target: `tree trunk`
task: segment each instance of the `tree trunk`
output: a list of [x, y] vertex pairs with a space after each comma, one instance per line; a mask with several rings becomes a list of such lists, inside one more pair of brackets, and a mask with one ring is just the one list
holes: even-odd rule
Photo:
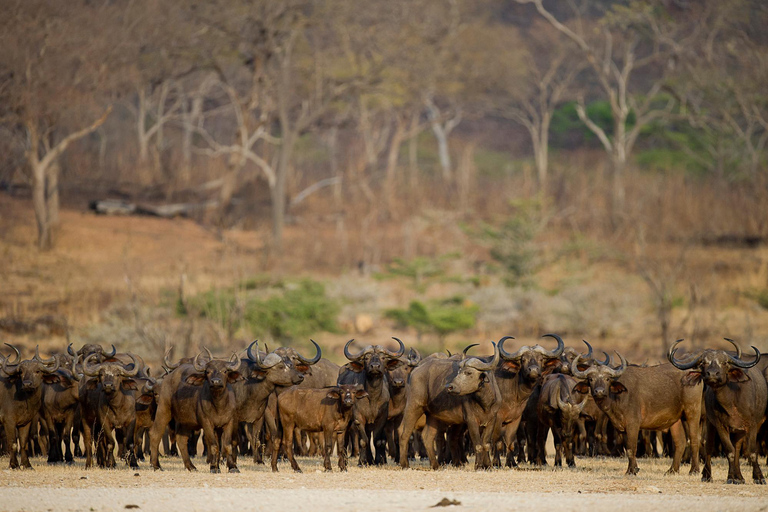
[[60, 163], [54, 160], [49, 166], [46, 172], [46, 181], [45, 188], [46, 192], [47, 214], [49, 229], [51, 232], [55, 231], [59, 223], [59, 185], [58, 185], [60, 170]]
[[436, 138], [438, 145], [438, 154], [441, 167], [443, 179], [446, 181], [450, 181], [452, 172], [451, 167], [451, 162], [447, 136], [446, 132], [440, 124], [439, 122], [432, 122], [431, 126]]
[[418, 137], [417, 128], [419, 124], [419, 113], [417, 113], [412, 116], [411, 120], [409, 137], [409, 186], [413, 192], [418, 186]]
[[139, 148], [139, 162], [142, 164], [146, 164], [148, 160], [148, 150], [149, 138], [147, 135], [146, 124], [147, 107], [146, 92], [144, 87], [140, 87], [138, 91], [137, 129], [137, 133]]
[[387, 162], [385, 176], [384, 191], [387, 214], [394, 215], [394, 201], [396, 174], [399, 154], [401, 145], [405, 135], [405, 123], [399, 115], [395, 115], [395, 129], [391, 140], [387, 158]]
[[52, 236], [46, 196], [46, 171], [42, 163], [38, 162], [33, 165], [32, 174], [33, 172], [33, 189], [32, 193], [33, 203], [38, 232], [38, 248], [44, 251], [49, 250], [52, 246]]
[[535, 156], [539, 188], [539, 192], [543, 195], [547, 194], [548, 174], [548, 144], [549, 116], [545, 114], [539, 127], [539, 142]]
[[457, 180], [459, 196], [459, 210], [466, 213], [470, 208], [470, 201], [472, 190], [473, 177], [475, 173], [474, 154], [475, 150], [475, 146], [474, 142], [470, 142], [463, 149], [460, 163], [458, 167], [458, 180]]

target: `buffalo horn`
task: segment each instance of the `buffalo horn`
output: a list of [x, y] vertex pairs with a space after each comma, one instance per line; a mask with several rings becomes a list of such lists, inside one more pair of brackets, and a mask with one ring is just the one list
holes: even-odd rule
[[752, 346], [751, 347], [754, 351], [756, 355], [755, 359], [751, 362], [746, 362], [737, 357], [734, 357], [727, 354], [729, 359], [734, 366], [745, 369], [753, 367], [759, 362], [761, 358], [761, 353], [756, 347]]
[[310, 339], [311, 343], [315, 346], [316, 354], [314, 358], [310, 359], [304, 357], [299, 353], [297, 351], [297, 356], [299, 360], [308, 365], [313, 365], [317, 363], [321, 359], [322, 355], [321, 349], [317, 343], [314, 340]]
[[677, 339], [670, 348], [667, 355], [669, 362], [677, 368], [681, 370], [687, 370], [692, 368], [698, 365], [703, 354], [702, 354], [686, 363], [676, 359], [675, 355], [677, 351], [677, 347], [684, 339]]
[[559, 357], [563, 352], [565, 348], [565, 344], [560, 336], [556, 334], [546, 334], [541, 337], [550, 337], [556, 339], [558, 345], [554, 350], [545, 353], [546, 356], [551, 357]]
[[405, 347], [403, 343], [400, 339], [396, 337], [391, 338], [398, 342], [399, 346], [399, 348], [397, 352], [393, 352], [388, 350], [386, 351], [394, 358], [398, 358], [404, 355], [405, 351]]
[[164, 366], [170, 371], [174, 370], [180, 366], [180, 362], [176, 363], [171, 363], [169, 359], [168, 358], [173, 348], [172, 346], [169, 346], [164, 355], [163, 360]]

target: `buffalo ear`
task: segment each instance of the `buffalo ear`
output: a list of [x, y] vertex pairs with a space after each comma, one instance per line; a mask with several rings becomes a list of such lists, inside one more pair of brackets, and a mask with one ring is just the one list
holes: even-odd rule
[[702, 378], [702, 372], [698, 370], [696, 371], [689, 371], [682, 377], [681, 381], [683, 385], [688, 386], [693, 386], [697, 385], [701, 382]]
[[515, 361], [504, 361], [504, 362], [501, 366], [503, 369], [509, 372], [518, 372], [520, 368], [520, 366], [519, 362]]
[[365, 366], [356, 361], [353, 361], [349, 363], [348, 362], [347, 367], [356, 373], [359, 373], [363, 371], [364, 367]]
[[185, 380], [185, 381], [188, 385], [197, 386], [201, 386], [203, 383], [205, 379], [204, 375], [195, 373], [188, 376]]
[[561, 362], [559, 358], [550, 358], [544, 363], [542, 371], [542, 375], [547, 375], [553, 372], [558, 366]]
[[143, 405], [150, 405], [154, 397], [150, 395], [146, 394], [143, 394], [136, 398], [136, 403]]
[[297, 371], [303, 374], [307, 374], [310, 373], [310, 366], [305, 364], [299, 364], [295, 366], [295, 367]]
[[43, 377], [43, 381], [47, 384], [51, 384], [60, 383], [62, 380], [60, 375], [54, 373], [52, 374], [45, 374]]
[[337, 400], [341, 397], [340, 392], [338, 388], [333, 388], [328, 391], [326, 397], [335, 400]]
[[739, 368], [731, 368], [728, 372], [728, 381], [735, 383], [740, 383], [749, 381], [750, 379], [746, 372]]
[[241, 378], [241, 374], [239, 372], [233, 371], [228, 373], [228, 379], [230, 383], [233, 383], [237, 381]]
[[125, 379], [122, 381], [122, 385], [123, 389], [132, 390], [136, 391], [137, 389], [138, 391], [137, 385], [135, 380], [131, 379]]
[[386, 366], [388, 370], [392, 370], [396, 368], [400, 363], [400, 361], [396, 359], [391, 359], [387, 362]]
[[590, 392], [590, 388], [588, 383], [586, 382], [579, 382], [574, 386], [573, 390], [577, 393], [582, 394], [589, 394]]
[[628, 391], [627, 390], [627, 389], [622, 383], [618, 382], [612, 382], [609, 387], [611, 393], [616, 394], [620, 394]]
[[481, 382], [486, 383], [490, 382], [490, 378], [487, 372], [481, 372], [479, 377]]
[[364, 390], [358, 390], [355, 392], [355, 396], [357, 399], [361, 399], [369, 396], [367, 392]]

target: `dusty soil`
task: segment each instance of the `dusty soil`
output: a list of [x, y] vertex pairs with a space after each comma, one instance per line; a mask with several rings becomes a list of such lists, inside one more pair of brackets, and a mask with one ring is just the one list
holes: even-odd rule
[[[625, 459], [577, 459], [577, 469], [542, 469], [494, 470], [486, 472], [449, 468], [434, 472], [421, 463], [413, 464], [413, 469], [403, 472], [393, 465], [380, 469], [351, 467], [348, 473], [323, 473], [319, 459], [299, 458], [304, 473], [295, 475], [287, 464], [280, 463], [278, 475], [271, 473], [268, 467], [254, 465], [249, 461], [240, 461], [242, 473], [213, 475], [203, 470], [190, 474], [181, 467], [179, 459], [163, 459], [164, 472], [152, 472], [144, 462], [138, 472], [122, 467], [115, 470], [85, 470], [81, 460], [70, 467], [46, 465], [42, 459], [33, 460], [34, 471], [0, 471], [0, 509], [6, 511], [98, 511], [135, 509], [143, 511], [290, 510], [332, 511], [375, 510], [425, 510], [433, 507], [444, 498], [461, 502], [448, 509], [465, 510], [571, 510], [610, 511], [668, 509], [677, 512], [711, 510], [768, 511], [768, 487], [749, 483], [739, 486], [725, 484], [726, 467], [724, 459], [715, 461], [714, 469], [715, 483], [703, 484], [698, 475], [689, 475], [687, 466], [679, 476], [664, 476], [670, 460], [640, 460], [640, 476], [624, 477]], [[752, 474], [742, 462], [742, 470], [747, 478]], [[1, 467], [7, 467], [7, 458], [0, 459]]]

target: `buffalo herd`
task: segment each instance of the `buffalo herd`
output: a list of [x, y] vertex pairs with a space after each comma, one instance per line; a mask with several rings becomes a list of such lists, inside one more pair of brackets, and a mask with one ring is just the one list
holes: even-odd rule
[[679, 353], [681, 339], [671, 345], [665, 364], [631, 364], [620, 354], [598, 358], [587, 341], [585, 352], [566, 346], [560, 336], [547, 333], [555, 348], [537, 345], [511, 348], [514, 338], [507, 336], [494, 343], [492, 356], [469, 355], [472, 344], [457, 354], [439, 352], [424, 356], [395, 337], [397, 350], [374, 344], [351, 351], [353, 339], [343, 347], [347, 362], [341, 367], [322, 357], [321, 348], [312, 340], [316, 355], [307, 358], [293, 348], [281, 347], [271, 351], [256, 341], [229, 357], [216, 357], [207, 348], [193, 357], [172, 361], [169, 347], [160, 369], [150, 369], [140, 355], [90, 344], [41, 357], [38, 347], [28, 360], [11, 344], [11, 354], [0, 354], [0, 449], [9, 456], [10, 469], [31, 468], [31, 454], [47, 455], [48, 464], [70, 463], [82, 455], [87, 467], [116, 468], [118, 459], [135, 469], [148, 453], [151, 468], [161, 470], [160, 457], [181, 456], [186, 470], [194, 471], [200, 435], [210, 472], [219, 473], [222, 461], [230, 472], [238, 472], [238, 456], [249, 456], [262, 465], [267, 456], [276, 472], [284, 456], [294, 471], [301, 471], [294, 454], [323, 457], [325, 471], [332, 471], [331, 456], [336, 452], [339, 470], [346, 471], [349, 451], [360, 466], [387, 464], [388, 458], [405, 468], [418, 457], [427, 458], [433, 470], [447, 464], [461, 466], [474, 456], [474, 468], [515, 467], [524, 461], [537, 466], [547, 465], [545, 442], [551, 431], [555, 448], [554, 466], [576, 466], [576, 456], [627, 456], [629, 476], [639, 473], [638, 456], [672, 456], [669, 473], [679, 473], [681, 463], [688, 463], [692, 474], [701, 472], [703, 481], [712, 481], [711, 456], [726, 456], [728, 463], [727, 483], [744, 483], [739, 461], [742, 456], [752, 466], [752, 481], [766, 484], [759, 463], [767, 444], [768, 358], [755, 348], [746, 356], [732, 339], [733, 350], [704, 349]]

